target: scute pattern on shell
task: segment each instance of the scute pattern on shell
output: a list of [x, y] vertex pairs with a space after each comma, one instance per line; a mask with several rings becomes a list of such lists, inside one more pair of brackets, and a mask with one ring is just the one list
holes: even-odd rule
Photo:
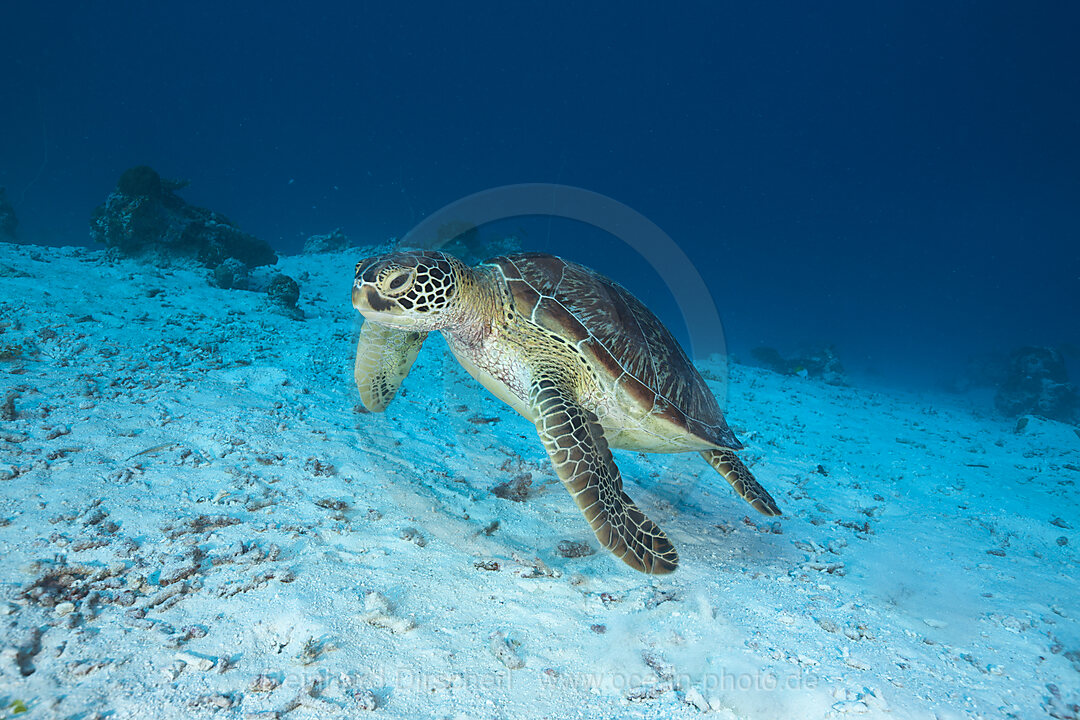
[[655, 415], [664, 418], [679, 429], [721, 446], [737, 450], [743, 447], [727, 425], [717, 402], [698, 371], [670, 332], [648, 308], [623, 287], [583, 266], [546, 254], [524, 253], [493, 258], [485, 263], [499, 267], [506, 280], [517, 311], [534, 322], [576, 344], [592, 356], [625, 395]]

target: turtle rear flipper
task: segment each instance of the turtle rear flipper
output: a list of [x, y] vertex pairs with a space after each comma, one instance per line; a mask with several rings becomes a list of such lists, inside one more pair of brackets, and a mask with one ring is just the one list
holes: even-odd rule
[[563, 390], [553, 380], [542, 380], [534, 385], [530, 394], [537, 430], [557, 473], [592, 527], [600, 543], [633, 568], [643, 572], [660, 574], [672, 572], [678, 564], [678, 554], [663, 531], [644, 515], [622, 488], [622, 479], [595, 415], [581, 407], [571, 394]]
[[731, 449], [718, 449], [702, 451], [701, 456], [730, 483], [737, 493], [763, 515], [770, 516], [777, 516], [782, 514], [776, 502]]
[[362, 325], [356, 351], [354, 378], [364, 406], [371, 412], [382, 412], [396, 394], [401, 383], [408, 374], [428, 333], [396, 329], [367, 320]]

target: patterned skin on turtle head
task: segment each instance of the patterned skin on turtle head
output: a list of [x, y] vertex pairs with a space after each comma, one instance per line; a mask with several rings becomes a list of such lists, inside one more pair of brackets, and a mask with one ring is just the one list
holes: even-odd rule
[[365, 317], [393, 328], [426, 331], [441, 329], [453, 322], [460, 309], [458, 301], [467, 273], [467, 267], [454, 257], [434, 251], [401, 252], [363, 260], [357, 264], [352, 292], [352, 303]]

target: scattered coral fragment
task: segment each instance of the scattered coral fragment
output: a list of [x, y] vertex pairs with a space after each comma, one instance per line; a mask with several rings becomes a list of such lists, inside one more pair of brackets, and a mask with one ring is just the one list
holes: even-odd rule
[[387, 629], [396, 634], [402, 634], [414, 628], [415, 624], [411, 619], [398, 617], [392, 614], [389, 601], [381, 594], [371, 590], [364, 597], [364, 612], [360, 617], [366, 622], [376, 627]]

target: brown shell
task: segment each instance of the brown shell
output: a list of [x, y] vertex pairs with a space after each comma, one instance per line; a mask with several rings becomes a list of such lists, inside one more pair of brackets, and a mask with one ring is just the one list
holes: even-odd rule
[[743, 447], [728, 426], [716, 400], [698, 371], [668, 329], [646, 306], [619, 284], [585, 267], [551, 255], [536, 253], [522, 253], [493, 258], [485, 263], [500, 268], [518, 312], [539, 325], [575, 343], [609, 373], [614, 383], [643, 408], [669, 422], [677, 428], [719, 446], [738, 450]]

